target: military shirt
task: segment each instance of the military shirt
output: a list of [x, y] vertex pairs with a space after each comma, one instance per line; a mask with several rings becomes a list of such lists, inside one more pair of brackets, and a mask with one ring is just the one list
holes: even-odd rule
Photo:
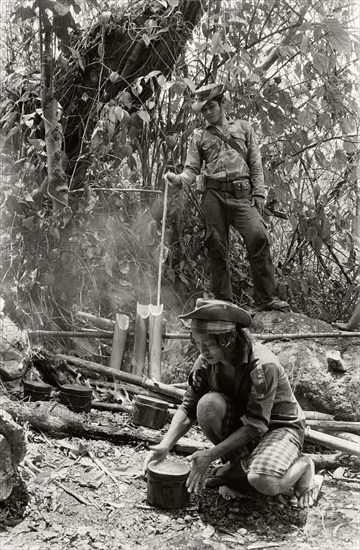
[[242, 425], [249, 427], [255, 438], [261, 436], [269, 430], [280, 427], [291, 427], [299, 432], [303, 441], [306, 426], [304, 413], [294, 395], [287, 376], [282, 366], [273, 362], [262, 363], [253, 353], [248, 358], [243, 357], [234, 368], [232, 378], [227, 380], [223, 378], [224, 370], [222, 364], [211, 365], [200, 355], [194, 364], [189, 377], [189, 386], [180, 407], [190, 419], [195, 420], [197, 403], [203, 395], [209, 392], [218, 392], [224, 394], [233, 401], [236, 411], [236, 415], [241, 421]]
[[209, 176], [220, 181], [236, 181], [243, 178], [245, 186], [247, 181], [253, 195], [265, 196], [264, 178], [260, 151], [254, 130], [248, 122], [241, 120], [225, 120], [221, 126], [217, 126], [218, 130], [228, 138], [233, 138], [241, 150], [241, 154], [219, 137], [211, 133], [213, 126], [208, 123], [205, 128], [196, 130], [190, 142], [184, 169], [180, 175], [182, 184], [191, 185], [195, 180], [197, 175], [201, 173], [205, 176]]

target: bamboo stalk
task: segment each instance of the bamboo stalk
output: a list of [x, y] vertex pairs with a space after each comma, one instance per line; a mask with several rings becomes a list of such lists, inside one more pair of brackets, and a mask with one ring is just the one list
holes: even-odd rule
[[162, 327], [163, 305], [150, 305], [149, 324], [149, 377], [154, 378], [159, 381], [161, 380], [161, 364], [162, 342]]
[[306, 419], [306, 424], [312, 428], [327, 431], [337, 431], [342, 432], [340, 431], [349, 432], [355, 434], [360, 435], [360, 422], [331, 421]]
[[115, 323], [115, 321], [111, 320], [101, 317], [85, 312], [80, 311], [76, 311], [75, 315], [78, 317], [83, 318], [96, 324], [98, 327], [106, 329], [113, 330]]
[[360, 446], [357, 444], [320, 432], [307, 428], [305, 436], [306, 441], [313, 443], [322, 445], [331, 449], [339, 450], [346, 453], [350, 455], [354, 455], [360, 458]]
[[136, 317], [135, 322], [134, 344], [133, 355], [131, 364], [132, 374], [141, 375], [145, 373], [146, 351], [149, 322], [149, 305], [137, 303]]
[[110, 361], [110, 368], [121, 369], [127, 338], [129, 323], [129, 316], [121, 314], [116, 314], [116, 320], [114, 330], [111, 352]]
[[304, 412], [306, 419], [311, 420], [334, 420], [334, 416], [326, 413], [323, 413], [315, 411], [307, 411], [305, 410]]
[[[252, 333], [252, 338], [256, 340], [262, 340], [263, 342], [267, 342], [284, 339], [286, 340], [328, 338], [332, 338], [353, 337], [360, 338], [360, 332], [331, 332], [329, 333], [306, 333], [302, 334], [298, 333], [286, 333], [272, 334]], [[113, 332], [100, 331], [91, 329], [69, 331], [53, 330], [27, 330], [27, 336], [71, 337], [98, 338], [113, 338]], [[186, 340], [190, 339], [190, 333], [182, 332], [165, 332], [161, 335], [164, 339], [179, 340]], [[106, 320], [104, 321], [109, 321], [108, 329], [113, 331], [115, 323], [114, 321]], [[134, 337], [134, 333], [129, 331], [129, 337]]]

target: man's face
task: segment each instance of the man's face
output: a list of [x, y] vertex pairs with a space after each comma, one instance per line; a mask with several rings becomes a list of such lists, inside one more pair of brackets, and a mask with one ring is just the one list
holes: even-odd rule
[[204, 106], [201, 111], [202, 114], [204, 118], [209, 124], [213, 124], [213, 125], [218, 123], [222, 120], [223, 114], [223, 109], [221, 105], [215, 100], [211, 100], [210, 102], [205, 105]]
[[204, 358], [209, 364], [216, 364], [224, 359], [224, 352], [222, 348], [218, 344], [214, 336], [215, 335], [202, 334], [194, 332], [193, 331], [192, 336], [194, 341], [197, 347], [201, 354]]

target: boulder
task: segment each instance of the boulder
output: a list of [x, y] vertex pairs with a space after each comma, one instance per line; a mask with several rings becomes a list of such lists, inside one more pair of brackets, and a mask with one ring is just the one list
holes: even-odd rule
[[8, 316], [0, 315], [0, 377], [4, 380], [14, 380], [22, 377], [28, 366], [30, 355], [30, 347], [28, 337], [26, 332], [19, 329]]
[[[251, 329], [251, 333], [288, 334], [290, 337], [263, 343], [277, 356], [286, 371], [296, 396], [303, 409], [316, 411], [333, 415], [335, 420], [360, 421], [360, 408], [359, 404], [360, 386], [360, 338], [354, 337], [342, 337], [336, 329], [326, 322], [310, 318], [300, 313], [271, 311], [258, 313], [254, 316]], [[314, 333], [313, 338], [291, 339], [291, 334]], [[341, 363], [342, 369], [333, 369], [334, 364], [328, 361], [329, 356], [334, 357]], [[316, 338], [316, 333], [334, 333], [334, 337]]]
[[0, 501], [7, 499], [10, 495], [12, 491], [14, 483], [14, 478], [19, 464], [25, 456], [26, 450], [25, 436], [23, 428], [16, 423], [9, 414], [0, 408]]

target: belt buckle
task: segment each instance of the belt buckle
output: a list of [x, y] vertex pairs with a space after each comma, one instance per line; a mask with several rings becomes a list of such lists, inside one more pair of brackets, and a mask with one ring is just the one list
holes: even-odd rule
[[242, 190], [242, 184], [241, 180], [235, 180], [234, 182], [233, 180], [234, 187], [238, 190]]

